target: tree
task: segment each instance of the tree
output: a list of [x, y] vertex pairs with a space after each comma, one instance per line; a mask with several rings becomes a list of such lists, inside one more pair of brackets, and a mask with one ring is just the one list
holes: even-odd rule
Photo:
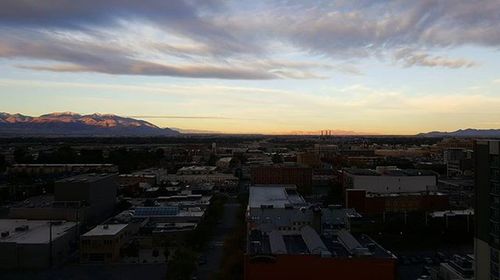
[[174, 256], [168, 261], [167, 270], [167, 279], [178, 280], [190, 279], [196, 267], [196, 255], [194, 251], [185, 247], [178, 247], [175, 251]]
[[69, 146], [61, 146], [53, 155], [53, 159], [51, 160], [55, 163], [74, 163], [76, 159], [76, 153], [74, 149]]
[[16, 148], [14, 152], [14, 159], [16, 163], [29, 163], [33, 161], [32, 157], [25, 148], [21, 147], [17, 148]]
[[0, 155], [0, 172], [6, 171], [5, 170], [7, 163], [5, 159], [5, 156], [4, 155]]
[[273, 153], [272, 159], [273, 163], [277, 164], [279, 163], [283, 163], [283, 159], [281, 155], [277, 153], [275, 153], [274, 155]]
[[99, 149], [81, 149], [80, 152], [79, 160], [80, 162], [89, 163], [102, 163], [104, 159], [103, 156], [103, 151]]
[[206, 164], [210, 166], [212, 166], [216, 165], [217, 159], [216, 155], [212, 153], [211, 155], [210, 153], [209, 159], [208, 159]]

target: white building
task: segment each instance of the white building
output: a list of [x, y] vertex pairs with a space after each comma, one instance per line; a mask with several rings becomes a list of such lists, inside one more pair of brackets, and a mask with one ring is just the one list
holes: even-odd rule
[[431, 171], [421, 170], [414, 170], [390, 169], [378, 169], [379, 171], [367, 169], [358, 169], [350, 168], [343, 170], [343, 183], [344, 189], [360, 189], [365, 190], [370, 193], [384, 194], [399, 193], [412, 193], [437, 191], [437, 175]]

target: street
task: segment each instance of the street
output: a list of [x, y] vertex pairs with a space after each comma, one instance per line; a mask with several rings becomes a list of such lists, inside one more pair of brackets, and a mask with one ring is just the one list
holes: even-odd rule
[[210, 276], [218, 271], [222, 260], [223, 252], [224, 240], [231, 232], [236, 224], [236, 219], [240, 204], [236, 200], [230, 199], [224, 206], [224, 213], [220, 221], [217, 225], [212, 239], [202, 255], [206, 258], [206, 263], [202, 264], [200, 262], [197, 274], [198, 279], [206, 280], [210, 279]]

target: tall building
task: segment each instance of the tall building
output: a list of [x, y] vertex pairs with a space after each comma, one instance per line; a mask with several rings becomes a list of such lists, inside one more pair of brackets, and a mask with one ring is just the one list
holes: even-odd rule
[[474, 146], [475, 169], [475, 209], [476, 223], [474, 243], [475, 251], [475, 265], [476, 279], [500, 279], [499, 266], [500, 232], [500, 140], [477, 140]]
[[470, 176], [473, 172], [473, 166], [472, 151], [464, 148], [449, 148], [444, 151], [444, 160], [446, 164], [447, 168], [447, 177], [466, 176]]
[[56, 181], [54, 189], [54, 195], [55, 201], [77, 201], [89, 206], [88, 218], [91, 223], [98, 223], [110, 217], [113, 213], [116, 202], [117, 190], [117, 186], [115, 178], [116, 174], [99, 174], [91, 173], [71, 177], [57, 181]]

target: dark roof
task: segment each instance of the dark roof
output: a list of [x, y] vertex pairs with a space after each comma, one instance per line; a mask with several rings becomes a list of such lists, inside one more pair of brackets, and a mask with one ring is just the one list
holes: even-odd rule
[[94, 182], [108, 178], [114, 176], [114, 174], [108, 173], [86, 173], [88, 174], [83, 174], [70, 177], [62, 179], [57, 181], [57, 183], [83, 183]]

